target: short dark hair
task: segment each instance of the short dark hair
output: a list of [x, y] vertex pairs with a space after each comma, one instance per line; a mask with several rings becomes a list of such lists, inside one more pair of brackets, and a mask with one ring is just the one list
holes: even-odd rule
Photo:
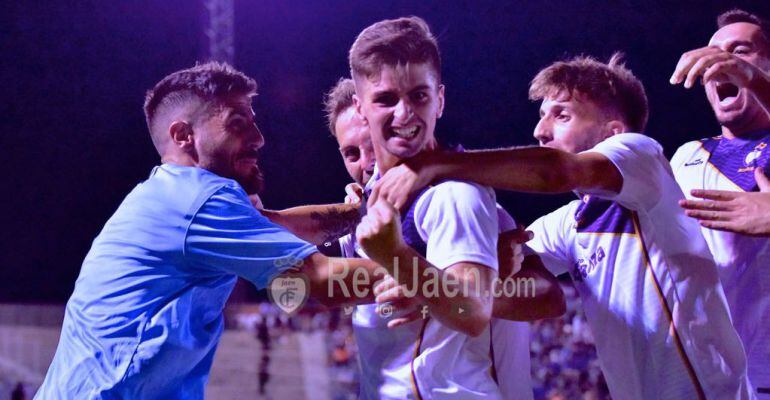
[[324, 104], [329, 129], [332, 135], [336, 137], [336, 133], [335, 128], [337, 120], [343, 112], [354, 105], [353, 97], [355, 93], [355, 85], [351, 78], [340, 78], [334, 87], [325, 95]]
[[758, 25], [764, 37], [766, 44], [766, 50], [770, 51], [770, 22], [757, 15], [741, 9], [736, 8], [728, 11], [724, 12], [717, 17], [717, 28], [720, 29], [728, 25], [735, 23], [744, 22]]
[[644, 87], [641, 82], [622, 62], [623, 53], [617, 52], [612, 56], [607, 64], [597, 61], [594, 57], [584, 56], [575, 57], [569, 60], [556, 62], [539, 72], [531, 82], [529, 90], [529, 98], [534, 101], [541, 100], [547, 97], [554, 97], [563, 91], [572, 96], [581, 95], [596, 103], [603, 108], [608, 108], [618, 113], [632, 131], [641, 132], [645, 129], [649, 112], [647, 99]]
[[366, 28], [358, 35], [349, 52], [349, 61], [351, 74], [354, 78], [358, 76], [371, 77], [379, 73], [382, 66], [387, 65], [393, 66], [410, 63], [430, 63], [437, 75], [437, 79], [441, 81], [441, 59], [436, 38], [432, 34], [427, 23], [419, 17], [413, 16], [381, 21]]
[[257, 86], [255, 81], [226, 63], [211, 61], [202, 64], [198, 64], [191, 68], [177, 71], [165, 77], [146, 93], [144, 105], [144, 111], [148, 128], [152, 134], [153, 125], [159, 110], [168, 105], [177, 105], [182, 104], [196, 97], [204, 102], [214, 102], [232, 95], [241, 95], [252, 96], [256, 94]]

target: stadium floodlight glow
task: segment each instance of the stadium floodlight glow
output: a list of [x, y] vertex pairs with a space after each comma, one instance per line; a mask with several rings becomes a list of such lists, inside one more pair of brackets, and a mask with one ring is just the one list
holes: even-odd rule
[[206, 36], [208, 40], [208, 50], [207, 59], [212, 60], [226, 62], [234, 66], [234, 0], [203, 0], [206, 9], [208, 14], [208, 24], [205, 31]]

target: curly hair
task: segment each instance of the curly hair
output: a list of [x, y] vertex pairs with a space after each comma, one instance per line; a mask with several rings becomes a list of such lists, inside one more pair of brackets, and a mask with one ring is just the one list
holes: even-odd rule
[[642, 83], [622, 62], [623, 53], [615, 52], [607, 64], [588, 56], [579, 56], [566, 61], [559, 61], [540, 71], [531, 82], [529, 90], [529, 97], [533, 102], [549, 97], [555, 97], [564, 92], [572, 96], [579, 94], [598, 104], [603, 108], [613, 110], [621, 117], [632, 131], [641, 132], [645, 129], [649, 113], [647, 97]]

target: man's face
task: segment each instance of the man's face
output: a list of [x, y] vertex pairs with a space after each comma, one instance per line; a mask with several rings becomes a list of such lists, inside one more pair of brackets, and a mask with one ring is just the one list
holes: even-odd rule
[[[758, 100], [745, 88], [740, 88], [729, 82], [717, 80], [710, 80], [705, 86], [707, 98], [713, 109], [718, 122], [735, 133], [754, 130], [757, 119], [767, 121], [767, 116]], [[724, 26], [715, 33], [709, 42], [709, 46], [716, 46], [757, 67], [766, 72], [770, 72], [770, 56], [768, 52], [768, 44], [759, 27], [753, 23], [739, 22]]]
[[611, 134], [605, 123], [607, 119], [604, 112], [593, 102], [581, 95], [571, 96], [563, 91], [554, 97], [547, 97], [542, 101], [540, 109], [540, 119], [534, 130], [534, 136], [541, 146], [549, 147], [572, 153], [576, 153], [590, 149], [603, 140]]
[[356, 112], [355, 107], [351, 106], [339, 115], [336, 121], [334, 129], [339, 146], [339, 150], [346, 168], [349, 174], [355, 182], [363, 186], [367, 183], [372, 176], [374, 171], [375, 159], [374, 152], [369, 132], [369, 128], [363, 118]]
[[412, 157], [427, 147], [435, 144], [434, 132], [437, 119], [441, 116], [444, 104], [444, 87], [438, 82], [437, 74], [429, 63], [422, 63], [396, 67], [384, 65], [378, 76], [371, 78], [363, 78], [357, 81], [358, 106], [370, 129], [371, 138], [378, 163], [393, 165], [399, 161]]
[[234, 179], [250, 194], [256, 193], [262, 188], [262, 177], [258, 164], [258, 151], [264, 144], [264, 138], [254, 122], [254, 113], [251, 107], [251, 98], [247, 96], [233, 96], [213, 106], [209, 113], [193, 125], [193, 134], [199, 166], [223, 177]]

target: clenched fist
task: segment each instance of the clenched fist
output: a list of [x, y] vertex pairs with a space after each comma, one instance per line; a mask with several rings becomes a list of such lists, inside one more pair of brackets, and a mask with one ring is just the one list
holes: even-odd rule
[[356, 230], [356, 235], [358, 242], [370, 258], [382, 265], [387, 269], [391, 270], [393, 262], [393, 257], [401, 253], [403, 249], [407, 247], [402, 236], [399, 212], [389, 203], [381, 197], [372, 207], [368, 209], [367, 213], [362, 219]]

